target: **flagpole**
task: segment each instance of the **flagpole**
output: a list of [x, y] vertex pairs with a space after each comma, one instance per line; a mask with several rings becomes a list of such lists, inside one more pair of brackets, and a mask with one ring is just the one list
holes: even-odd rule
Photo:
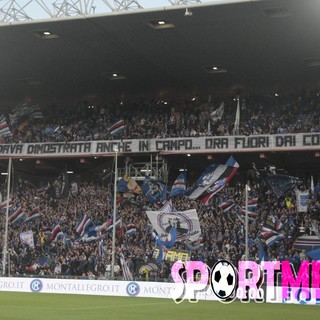
[[6, 272], [7, 251], [8, 241], [8, 228], [9, 208], [9, 201], [10, 193], [11, 175], [12, 159], [10, 156], [8, 163], [8, 170], [7, 189], [7, 203], [6, 207], [5, 224], [4, 243], [3, 251], [2, 268], [2, 275], [5, 276]]
[[235, 134], [233, 135], [239, 135], [240, 125], [240, 99], [238, 95], [237, 102], [237, 107], [235, 120], [233, 133]]
[[116, 197], [117, 191], [118, 167], [118, 148], [116, 147], [114, 148], [115, 156], [115, 165], [114, 184], [114, 190], [113, 209], [113, 222], [112, 235], [113, 233], [112, 242], [112, 254], [111, 273], [111, 279], [114, 279], [114, 275], [115, 255], [115, 247], [116, 227]]
[[248, 232], [249, 234], [248, 226], [249, 228], [248, 219], [248, 192], [250, 189], [247, 183], [245, 186], [245, 208], [246, 212], [245, 217], [245, 259], [247, 262], [249, 257], [248, 246]]

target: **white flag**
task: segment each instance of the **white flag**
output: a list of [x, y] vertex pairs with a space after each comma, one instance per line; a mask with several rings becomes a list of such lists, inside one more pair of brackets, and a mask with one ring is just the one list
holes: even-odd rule
[[300, 212], [307, 212], [308, 205], [309, 199], [309, 192], [304, 192], [296, 191], [296, 195], [297, 211]]
[[238, 96], [237, 103], [237, 107], [235, 120], [234, 129], [234, 135], [239, 135], [240, 119], [240, 100]]
[[213, 123], [214, 124], [220, 121], [224, 113], [224, 102], [222, 102], [218, 108], [213, 111], [210, 115], [211, 120]]
[[33, 234], [32, 230], [31, 230], [24, 232], [20, 233], [20, 238], [21, 242], [26, 243], [24, 244], [30, 245], [28, 246], [34, 249], [34, 241]]
[[151, 223], [158, 235], [168, 235], [171, 229], [174, 225], [176, 226], [177, 238], [178, 241], [186, 240], [195, 241], [201, 236], [201, 232], [199, 220], [198, 215], [195, 208], [181, 212], [147, 211], [146, 212]]

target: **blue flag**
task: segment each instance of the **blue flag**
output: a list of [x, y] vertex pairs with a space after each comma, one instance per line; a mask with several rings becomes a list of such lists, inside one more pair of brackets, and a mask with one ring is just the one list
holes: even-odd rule
[[161, 263], [164, 258], [164, 250], [167, 249], [171, 249], [174, 245], [176, 240], [177, 234], [176, 230], [176, 226], [175, 225], [171, 228], [170, 233], [170, 235], [171, 237], [169, 241], [164, 241], [159, 237], [157, 238], [156, 243], [156, 244], [159, 248], [159, 254], [157, 260], [157, 264], [161, 264]]
[[150, 203], [152, 204], [156, 202], [161, 202], [166, 200], [167, 188], [167, 186], [160, 182], [149, 177], [146, 177], [141, 187], [143, 193]]
[[186, 172], [181, 172], [180, 174], [174, 182], [170, 193], [170, 197], [173, 197], [183, 195], [186, 193]]
[[280, 174], [268, 174], [262, 178], [266, 181], [266, 183], [268, 188], [279, 198], [280, 197], [287, 192], [292, 189], [298, 184], [300, 183], [300, 179], [296, 177], [289, 176]]
[[268, 261], [268, 258], [263, 246], [263, 245], [260, 239], [258, 239], [258, 243], [259, 253], [258, 253], [259, 255], [258, 260], [259, 258], [259, 263], [261, 263], [261, 261]]
[[307, 256], [314, 260], [320, 260], [320, 248], [313, 250], [307, 253]]

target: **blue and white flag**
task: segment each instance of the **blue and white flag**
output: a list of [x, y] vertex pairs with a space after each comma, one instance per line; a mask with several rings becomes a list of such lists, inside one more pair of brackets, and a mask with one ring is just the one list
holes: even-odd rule
[[11, 208], [13, 204], [12, 198], [11, 200], [11, 196], [10, 198], [3, 200], [2, 201], [0, 204], [0, 209], [6, 209], [8, 205], [9, 208]]
[[209, 199], [206, 198], [200, 201], [205, 203], [215, 194], [219, 191], [230, 181], [237, 171], [239, 167], [239, 165], [232, 155], [231, 155], [225, 164], [213, 164], [207, 167], [205, 171], [202, 174], [197, 180], [195, 186], [187, 193], [189, 193], [188, 197], [191, 199], [196, 199], [199, 197], [204, 197], [210, 195]]
[[307, 252], [320, 248], [320, 240], [318, 236], [313, 235], [309, 236], [310, 235], [306, 235], [299, 237], [295, 240], [294, 244], [293, 249], [298, 250], [306, 250]]
[[51, 237], [51, 241], [56, 242], [64, 237], [64, 235], [61, 229], [59, 224], [55, 225], [52, 231]]
[[145, 179], [143, 183], [141, 188], [144, 195], [152, 205], [153, 203], [157, 202], [161, 202], [166, 200], [167, 192], [167, 186], [164, 184], [156, 180], [152, 179], [149, 177], [145, 177]]
[[[83, 233], [84, 237], [88, 237], [91, 238], [95, 237], [97, 238], [102, 237], [108, 233], [108, 231], [112, 229], [113, 227], [113, 219], [111, 218], [109, 218], [106, 222], [101, 225], [95, 226], [93, 225], [88, 227], [86, 231], [86, 232]], [[121, 220], [120, 216], [117, 216], [115, 226], [119, 225], [121, 228], [122, 222], [122, 218]]]
[[275, 243], [280, 241], [284, 239], [285, 237], [284, 235], [274, 231], [272, 232], [263, 233], [263, 239], [268, 247], [272, 246]]
[[156, 243], [156, 245], [159, 249], [159, 254], [157, 260], [157, 264], [161, 264], [162, 260], [164, 259], [164, 255], [165, 251], [171, 249], [174, 245], [176, 241], [177, 237], [177, 232], [176, 227], [174, 224], [171, 229], [167, 240], [166, 241], [162, 240], [160, 236], [157, 236]]
[[124, 175], [124, 176], [118, 183], [117, 187], [117, 191], [123, 193], [130, 192], [138, 194], [141, 193], [141, 189], [139, 185], [137, 183], [134, 178], [130, 177], [131, 176]]
[[67, 248], [71, 248], [73, 246], [73, 242], [69, 234], [64, 234], [64, 246]]
[[85, 223], [83, 227], [83, 229], [80, 235], [83, 236], [85, 234], [92, 224], [91, 218], [89, 218]]
[[101, 241], [99, 243], [99, 256], [104, 257], [106, 257], [108, 254], [106, 248], [105, 250], [104, 241], [102, 238]]
[[266, 244], [269, 247], [276, 242], [281, 240], [285, 238], [285, 236], [277, 231], [279, 231], [279, 226], [276, 222], [269, 219], [267, 219], [264, 223], [261, 233], [262, 238], [261, 238]]
[[36, 119], [43, 119], [44, 117], [41, 109], [39, 105], [36, 105], [32, 106], [30, 110], [30, 114], [31, 118]]
[[232, 208], [236, 205], [234, 201], [232, 200], [226, 200], [222, 201], [219, 205], [218, 203], [219, 208], [223, 210], [225, 212], [229, 211]]
[[257, 210], [256, 212], [258, 202], [258, 198], [255, 198], [249, 201], [246, 207], [242, 207], [240, 210], [240, 214], [244, 215], [244, 217], [247, 213], [250, 217], [256, 217], [257, 215]]
[[87, 223], [89, 219], [91, 223], [90, 217], [86, 214], [84, 214], [81, 218], [76, 228], [76, 231], [78, 234], [82, 234], [85, 228], [85, 226], [88, 227]]
[[21, 206], [19, 206], [19, 207], [15, 209], [13, 213], [9, 216], [8, 221], [9, 223], [14, 224], [18, 223], [20, 221], [24, 220], [25, 216], [24, 210], [23, 210]]
[[120, 120], [114, 123], [107, 129], [113, 137], [114, 136], [120, 134], [124, 129], [125, 128], [125, 124], [123, 120]]
[[40, 207], [35, 207], [25, 220], [25, 223], [35, 222], [34, 221], [41, 218], [40, 211]]
[[131, 236], [135, 235], [137, 231], [136, 225], [131, 223], [132, 224], [128, 224], [126, 227], [126, 235]]
[[186, 193], [186, 172], [181, 172], [180, 174], [174, 182], [170, 193], [170, 197], [173, 197], [183, 195]]
[[130, 270], [124, 257], [123, 253], [120, 253], [119, 258], [120, 256], [120, 262], [123, 274], [123, 277], [125, 281], [133, 281], [133, 277]]
[[1, 115], [0, 118], [0, 136], [11, 136], [12, 134], [9, 127], [5, 117], [3, 116], [5, 115]]

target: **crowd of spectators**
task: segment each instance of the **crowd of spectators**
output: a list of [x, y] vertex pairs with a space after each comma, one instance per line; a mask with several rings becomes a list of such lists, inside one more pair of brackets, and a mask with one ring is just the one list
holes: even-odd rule
[[[107, 232], [95, 239], [85, 239], [75, 230], [84, 213], [89, 215], [93, 224], [98, 226], [107, 222], [113, 211], [113, 194], [112, 185], [105, 182], [81, 181], [78, 194], [69, 193], [67, 197], [53, 200], [47, 192], [41, 192], [33, 185], [21, 181], [15, 184], [11, 212], [21, 205], [27, 217], [36, 206], [40, 209], [40, 217], [32, 223], [21, 222], [9, 225], [9, 270], [11, 275], [36, 274], [40, 276], [59, 276], [83, 278], [108, 279], [111, 275], [111, 233]], [[237, 99], [223, 99], [225, 107], [221, 120], [215, 122], [210, 115], [220, 104], [222, 99], [216, 99], [211, 102], [202, 103], [196, 100], [191, 102], [160, 102], [156, 101], [113, 104], [94, 106], [84, 102], [71, 107], [57, 105], [40, 109], [31, 107], [31, 104], [22, 104], [7, 112], [6, 119], [12, 135], [1, 136], [1, 143], [58, 142], [122, 139], [140, 139], [220, 135], [233, 135]], [[199, 218], [202, 235], [197, 243], [176, 242], [174, 249], [189, 251], [192, 260], [201, 260], [212, 266], [219, 259], [227, 259], [235, 264], [245, 256], [245, 234], [244, 219], [240, 212], [245, 200], [243, 195], [244, 185], [236, 179], [210, 200], [209, 205], [205, 205], [198, 200], [190, 200], [187, 196], [173, 198], [173, 207], [179, 211], [196, 208]], [[320, 132], [320, 98], [317, 92], [302, 92], [298, 94], [281, 96], [242, 96], [239, 101], [241, 108], [240, 134], [244, 135], [293, 133], [300, 132]], [[307, 257], [304, 252], [299, 252], [293, 249], [293, 243], [300, 234], [302, 225], [310, 235], [314, 227], [311, 223], [314, 212], [319, 212], [320, 204], [318, 195], [310, 195], [309, 211], [303, 214], [296, 212], [295, 195], [293, 191], [278, 200], [271, 192], [259, 201], [255, 217], [249, 223], [249, 260], [259, 261], [259, 241], [264, 222], [268, 220], [279, 222], [281, 226], [279, 232], [285, 237], [273, 245], [264, 247], [270, 260], [289, 260], [296, 266]], [[157, 210], [162, 204], [150, 205], [143, 195], [139, 194], [124, 202], [118, 208], [122, 231], [116, 234], [116, 256], [115, 277], [123, 277], [123, 270], [119, 258], [123, 253], [129, 269], [135, 278], [145, 277], [139, 271], [141, 266], [154, 261], [155, 240], [152, 234], [152, 228], [146, 214], [146, 209]], [[163, 261], [153, 273], [154, 277], [170, 280], [170, 263]], [[118, 120], [123, 120], [126, 128], [117, 136], [112, 136], [108, 128]], [[20, 234], [27, 231], [33, 231], [34, 248], [20, 239]], [[218, 207], [222, 200], [231, 200], [237, 204], [226, 213]], [[52, 240], [52, 228], [59, 225], [63, 237], [56, 241]], [[5, 215], [0, 214], [0, 225], [4, 226]], [[129, 226], [134, 226], [136, 233], [127, 233]], [[257, 197], [257, 191], [254, 187], [250, 197]]]
[[[35, 117], [28, 110], [32, 110], [32, 103], [19, 104], [15, 109], [7, 110], [6, 117], [12, 136], [2, 136], [2, 142], [60, 142], [123, 139], [142, 139], [180, 137], [220, 136], [233, 134], [237, 102], [237, 98], [215, 98], [211, 102], [191, 101], [147, 101], [112, 103], [102, 105], [93, 105], [85, 101], [72, 106], [52, 105], [48, 107], [41, 106]], [[319, 93], [310, 91], [292, 95], [256, 96], [240, 96], [240, 135], [275, 134], [279, 133], [320, 132], [320, 100]], [[124, 120], [125, 129], [115, 136], [107, 129], [118, 120]], [[210, 115], [224, 101], [224, 112], [221, 120], [217, 122]]]
[[[9, 224], [9, 264], [10, 274], [17, 276], [32, 274], [43, 276], [70, 277], [84, 279], [109, 279], [111, 275], [111, 250], [112, 234], [111, 230], [92, 240], [81, 237], [76, 228], [84, 213], [89, 215], [94, 225], [101, 225], [110, 219], [113, 209], [112, 204], [113, 194], [111, 185], [94, 182], [81, 181], [78, 194], [70, 194], [62, 199], [52, 199], [48, 193], [39, 190], [24, 182], [20, 182], [15, 189], [11, 212], [21, 205], [28, 216], [36, 206], [40, 208], [40, 218], [31, 223], [22, 222], [15, 224]], [[201, 260], [211, 267], [218, 259], [226, 259], [237, 265], [238, 260], [244, 260], [245, 250], [245, 233], [244, 216], [240, 214], [240, 208], [245, 206], [244, 186], [236, 179], [217, 194], [207, 205], [198, 200], [192, 200], [185, 196], [172, 197], [173, 207], [177, 210], [197, 209], [201, 228], [201, 238], [195, 243], [177, 241], [173, 249], [188, 251], [192, 260]], [[258, 262], [259, 258], [259, 239], [261, 239], [261, 230], [266, 219], [281, 222], [279, 232], [285, 237], [271, 246], [263, 245], [269, 260], [290, 260], [297, 268], [302, 260], [307, 259], [305, 253], [294, 250], [293, 243], [300, 234], [300, 227], [304, 226], [308, 234], [312, 233], [311, 217], [320, 207], [320, 196], [310, 196], [308, 213], [298, 213], [296, 209], [294, 191], [290, 191], [283, 197], [278, 199], [268, 192], [263, 201], [259, 201], [255, 217], [249, 224], [249, 259]], [[153, 255], [155, 243], [150, 222], [146, 214], [146, 209], [157, 210], [162, 205], [158, 203], [151, 205], [143, 195], [139, 194], [121, 203], [118, 208], [122, 223], [117, 226], [116, 241], [116, 254], [115, 277], [122, 278], [124, 273], [119, 258], [122, 253], [134, 278], [139, 279], [146, 277], [138, 271], [142, 265], [155, 262]], [[170, 262], [162, 261], [157, 270], [150, 274], [150, 278], [161, 279], [170, 281]], [[20, 233], [32, 230], [35, 248], [20, 240]], [[54, 241], [51, 234], [48, 230], [59, 224], [63, 235], [58, 241]], [[237, 205], [225, 213], [218, 205], [224, 200], [233, 200]], [[254, 186], [249, 195], [252, 199], [258, 195]], [[130, 226], [135, 226], [136, 233], [126, 233]], [[0, 214], [0, 225], [4, 226], [5, 214]], [[102, 254], [101, 246], [106, 250]]]

